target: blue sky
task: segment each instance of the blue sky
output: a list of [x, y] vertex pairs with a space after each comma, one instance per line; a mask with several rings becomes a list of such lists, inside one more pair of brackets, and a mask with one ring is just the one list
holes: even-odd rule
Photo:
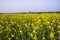
[[51, 11], [60, 11], [60, 0], [0, 0], [0, 12], [38, 12]]

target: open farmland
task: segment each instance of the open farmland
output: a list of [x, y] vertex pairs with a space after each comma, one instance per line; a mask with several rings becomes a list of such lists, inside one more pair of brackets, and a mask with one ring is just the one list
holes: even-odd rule
[[0, 14], [0, 40], [60, 40], [60, 13], [39, 13], [41, 14], [37, 13], [31, 13], [29, 14], [30, 13], [25, 14], [27, 13], [23, 14], [22, 13], [20, 14], [14, 14], [10, 13], [12, 14]]

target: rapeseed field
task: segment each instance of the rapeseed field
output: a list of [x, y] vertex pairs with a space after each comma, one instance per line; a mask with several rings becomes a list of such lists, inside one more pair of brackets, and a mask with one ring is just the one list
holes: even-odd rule
[[60, 14], [58, 13], [40, 13], [42, 14], [37, 13], [33, 14], [34, 13], [27, 14], [29, 13], [25, 14], [0, 14], [0, 40], [60, 40]]

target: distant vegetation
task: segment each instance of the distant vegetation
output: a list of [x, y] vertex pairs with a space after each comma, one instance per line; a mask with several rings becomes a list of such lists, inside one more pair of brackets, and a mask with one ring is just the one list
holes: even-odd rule
[[[10, 13], [11, 14], [18, 14], [16, 13], [21, 14], [27, 14], [27, 13], [31, 14], [35, 14], [38, 13], [36, 14], [45, 13], [60, 13], [60, 12], [16, 12], [14, 13]], [[1, 14], [3, 14], [5, 13], [1, 13], [0, 13]], [[6, 13], [4, 14], [7, 14], [9, 13]]]
[[22, 14], [18, 13], [20, 14], [15, 13], [11, 14], [13, 13], [10, 14], [6, 13], [5, 15], [4, 13], [2, 14], [1, 12], [0, 17], [0, 40], [60, 40], [60, 13], [58, 12], [59, 13], [55, 12], [48, 12], [50, 13], [46, 12], [45, 13], [43, 12], [44, 13], [40, 12], [42, 13], [38, 12], [32, 12], [31, 14], [31, 11], [29, 15], [29, 13], [23, 13], [25, 14], [21, 13]]

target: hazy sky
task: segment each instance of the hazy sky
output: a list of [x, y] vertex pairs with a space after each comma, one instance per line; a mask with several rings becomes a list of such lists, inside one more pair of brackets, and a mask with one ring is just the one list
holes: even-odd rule
[[0, 0], [0, 12], [35, 12], [48, 11], [60, 11], [60, 0]]

